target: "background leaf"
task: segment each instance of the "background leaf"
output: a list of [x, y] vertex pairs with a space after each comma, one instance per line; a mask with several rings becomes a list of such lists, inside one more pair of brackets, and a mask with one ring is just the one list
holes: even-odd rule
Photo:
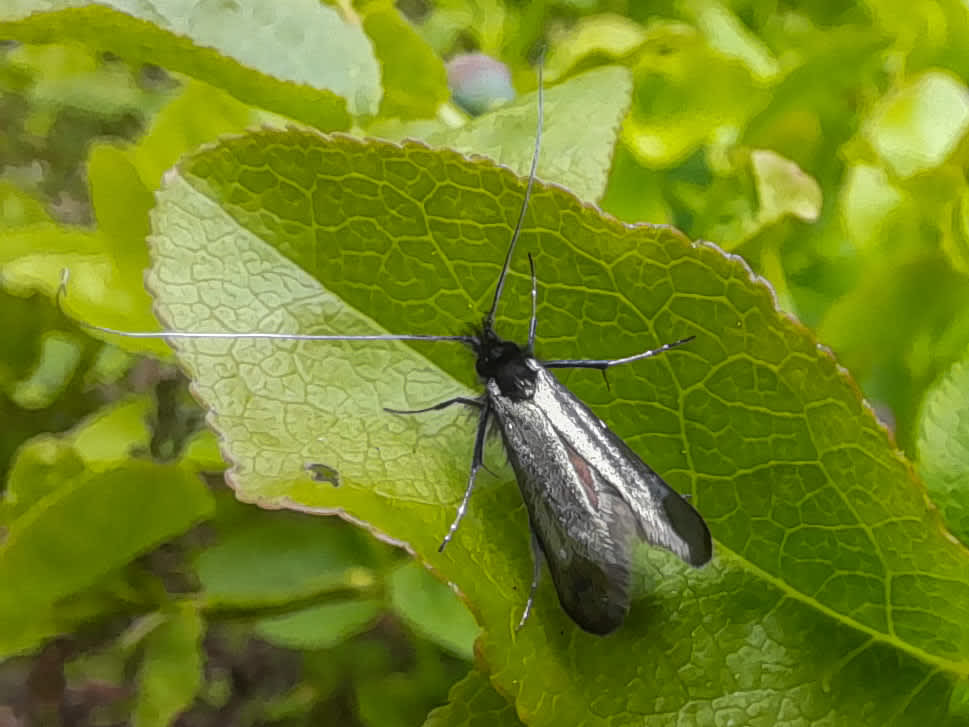
[[364, 29], [374, 46], [374, 50], [380, 63], [383, 87], [379, 112], [381, 116], [407, 119], [431, 117], [448, 97], [447, 79], [443, 63], [430, 47], [392, 5], [384, 6], [380, 3], [374, 3], [363, 19]]
[[293, 649], [324, 649], [333, 647], [368, 629], [380, 614], [380, 602], [370, 600], [347, 600], [314, 606], [287, 614], [261, 620], [257, 625], [257, 633], [269, 642]]
[[[31, 624], [36, 622], [60, 600], [92, 585], [139, 554], [180, 533], [211, 512], [211, 498], [195, 475], [166, 466], [130, 462], [98, 474], [86, 473], [69, 479], [10, 523], [8, 533], [0, 548], [0, 579], [8, 583], [30, 583], [32, 588], [18, 591], [7, 589], [0, 598], [3, 628], [0, 634], [0, 653], [9, 653], [35, 643], [22, 640], [32, 633]], [[138, 519], [133, 527], [125, 521], [124, 512], [150, 511], [151, 518]], [[57, 466], [74, 468], [70, 461], [58, 460]]]
[[186, 604], [169, 615], [146, 638], [144, 646], [146, 652], [139, 678], [139, 691], [134, 713], [133, 723], [139, 727], [163, 727], [172, 723], [175, 717], [192, 702], [202, 683], [202, 659], [200, 644], [203, 631], [203, 622], [198, 611]]
[[[188, 14], [173, 4], [161, 3], [148, 9], [126, 3], [115, 8], [103, 3], [21, 3], [0, 15], [0, 34], [26, 43], [50, 43], [69, 38], [113, 51], [131, 60], [156, 63], [223, 88], [244, 101], [297, 119], [318, 128], [331, 130], [348, 128], [350, 114], [375, 114], [380, 95], [376, 62], [368, 40], [357, 27], [343, 21], [333, 8], [306, 0], [301, 7], [291, 5], [288, 12], [276, 14], [267, 6], [246, 2], [225, 6], [198, 5]], [[300, 63], [301, 55], [290, 52], [301, 44], [319, 60], [311, 66]]]
[[366, 586], [371, 579], [365, 568], [366, 549], [362, 547], [357, 534], [329, 523], [290, 514], [234, 531], [215, 546], [205, 551], [196, 564], [201, 583], [202, 595], [208, 607], [226, 608], [265, 607], [306, 599], [316, 594]]
[[965, 543], [969, 541], [969, 411], [964, 394], [969, 384], [969, 363], [965, 359], [952, 367], [930, 389], [924, 401], [919, 424], [919, 458], [920, 470], [933, 501], [938, 505], [952, 533]]
[[408, 562], [395, 569], [389, 580], [391, 601], [396, 611], [414, 628], [446, 649], [470, 661], [473, 656], [473, 645], [479, 630], [473, 618], [448, 586], [438, 581], [428, 570], [417, 563]]
[[[602, 197], [621, 118], [627, 111], [631, 91], [629, 74], [624, 68], [612, 66], [594, 70], [545, 91], [542, 149], [537, 175], [541, 178], [562, 184], [582, 199], [596, 200]], [[529, 94], [518, 101], [515, 105], [481, 117], [462, 127], [431, 134], [425, 139], [432, 145], [445, 146], [461, 152], [485, 153], [523, 175], [528, 173], [534, 149], [534, 137], [537, 126], [537, 101], [534, 94]]]

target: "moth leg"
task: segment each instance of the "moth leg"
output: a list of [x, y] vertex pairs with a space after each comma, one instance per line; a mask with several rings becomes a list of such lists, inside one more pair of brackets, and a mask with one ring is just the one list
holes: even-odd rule
[[534, 345], [537, 323], [537, 281], [535, 267], [533, 257], [529, 252], [528, 257], [530, 267], [531, 279], [531, 313], [527, 346], [526, 350], [530, 353], [534, 350]]
[[413, 410], [400, 410], [384, 407], [384, 411], [391, 413], [404, 415], [417, 414], [444, 409], [456, 404], [459, 404], [481, 408], [483, 405], [480, 400], [466, 397], [454, 397], [454, 398], [440, 402], [429, 407]]
[[[456, 404], [460, 404], [480, 408], [484, 406], [481, 400], [464, 397], [456, 397], [422, 409], [414, 410], [399, 410], [384, 407], [384, 411], [391, 413], [403, 415], [418, 414], [443, 409]], [[482, 463], [481, 467], [494, 476], [499, 476]]]
[[522, 616], [516, 628], [516, 632], [520, 631], [525, 624], [530, 615], [539, 583], [541, 572], [541, 567], [544, 555], [537, 537], [530, 525], [531, 547], [533, 558], [533, 574], [528, 597]]
[[490, 409], [487, 403], [476, 402], [481, 408], [479, 423], [475, 438], [471, 467], [466, 490], [457, 512], [456, 516], [437, 551], [442, 552], [452, 538], [465, 514], [470, 497], [473, 490], [477, 474], [483, 463], [483, 452]]
[[546, 368], [579, 368], [598, 369], [604, 372], [608, 368], [652, 357], [693, 340], [695, 335], [670, 343], [665, 344], [655, 349], [649, 350], [623, 358], [594, 360], [566, 360], [544, 361], [540, 363]]

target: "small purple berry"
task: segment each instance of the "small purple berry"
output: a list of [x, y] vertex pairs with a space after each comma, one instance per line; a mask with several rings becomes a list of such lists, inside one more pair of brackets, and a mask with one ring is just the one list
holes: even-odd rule
[[512, 85], [510, 73], [506, 65], [482, 53], [460, 54], [452, 58], [447, 66], [448, 81], [454, 102], [470, 114], [476, 116], [505, 103], [515, 98], [515, 91]]

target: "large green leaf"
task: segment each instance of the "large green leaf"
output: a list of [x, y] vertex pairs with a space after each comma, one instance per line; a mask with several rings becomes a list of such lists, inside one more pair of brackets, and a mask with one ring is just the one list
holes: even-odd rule
[[335, 9], [312, 0], [298, 0], [286, 4], [284, 13], [274, 5], [245, 0], [229, 3], [185, 3], [168, 1], [148, 4], [121, 2], [37, 2], [25, 0], [0, 9], [0, 36], [28, 43], [82, 42], [100, 50], [111, 50], [130, 62], [153, 63], [196, 78], [228, 91], [242, 101], [291, 117], [324, 130], [349, 128], [351, 114], [376, 114], [380, 98], [379, 70], [370, 42], [358, 24], [341, 17]]
[[[696, 723], [776, 724], [779, 716], [809, 724], [941, 723], [953, 684], [969, 675], [969, 553], [950, 538], [909, 470], [847, 376], [802, 327], [777, 311], [770, 291], [741, 261], [708, 244], [691, 243], [670, 228], [622, 225], [555, 186], [537, 184], [497, 325], [502, 335], [521, 340], [526, 332], [529, 286], [523, 254], [534, 254], [540, 283], [539, 357], [624, 356], [689, 334], [698, 336], [687, 348], [611, 372], [609, 389], [594, 372], [571, 372], [564, 381], [678, 490], [689, 493], [715, 533], [717, 557], [711, 566], [696, 572], [658, 553], [651, 567], [651, 595], [635, 605], [623, 629], [606, 640], [580, 632], [561, 612], [549, 583], [542, 586], [531, 622], [515, 633], [531, 573], [525, 513], [496, 441], [485, 457], [497, 478], [484, 474], [461, 528], [443, 555], [436, 550], [465, 488], [474, 419], [452, 409], [409, 418], [388, 414], [382, 407], [413, 408], [477, 390], [470, 353], [454, 344], [178, 341], [177, 349], [234, 465], [229, 478], [242, 500], [315, 512], [340, 511], [409, 546], [463, 592], [484, 630], [477, 654], [498, 690], [514, 700], [520, 717], [532, 724], [598, 724], [611, 721], [668, 724], [672, 713]], [[408, 142], [401, 145], [269, 130], [226, 142], [185, 161], [168, 179], [154, 217], [154, 267], [148, 278], [164, 323], [180, 330], [459, 333], [469, 329], [486, 308], [524, 192], [524, 181], [492, 163]], [[304, 468], [318, 462], [337, 471], [333, 482], [316, 482]]]

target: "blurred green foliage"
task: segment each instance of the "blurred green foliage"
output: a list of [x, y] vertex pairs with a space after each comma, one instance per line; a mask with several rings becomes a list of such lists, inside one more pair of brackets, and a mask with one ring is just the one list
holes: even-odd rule
[[[492, 150], [532, 126], [496, 111], [469, 121], [448, 99], [446, 58], [477, 50], [505, 63], [519, 92], [535, 90], [534, 63], [544, 46], [549, 148], [559, 151], [539, 173], [570, 188], [625, 222], [668, 223], [741, 256], [774, 287], [780, 307], [801, 320], [850, 372], [904, 452], [914, 457], [953, 533], [965, 541], [969, 481], [966, 376], [969, 357], [969, 185], [966, 174], [969, 121], [969, 9], [957, 0], [783, 3], [766, 0], [475, 2], [240, 3], [230, 6], [157, 2], [140, 17], [127, 4], [14, 1], [0, 11], [0, 308], [5, 334], [0, 345], [0, 529], [0, 701], [37, 723], [168, 725], [181, 713], [187, 724], [416, 724], [434, 707], [427, 724], [548, 722], [570, 695], [547, 694], [511, 678], [526, 656], [494, 647], [470, 669], [477, 626], [451, 590], [397, 549], [335, 519], [238, 503], [222, 481], [223, 458], [165, 344], [91, 335], [54, 305], [61, 268], [71, 268], [69, 310], [81, 320], [133, 330], [157, 328], [143, 280], [156, 189], [177, 159], [224, 135], [290, 123], [392, 138], [414, 136], [465, 151]], [[574, 722], [600, 724], [620, 712], [627, 723], [667, 724], [677, 712], [685, 723], [910, 724], [947, 711], [952, 724], [966, 723], [969, 653], [941, 660], [843, 629], [844, 658], [824, 673], [789, 666], [804, 647], [784, 630], [799, 622], [808, 640], [819, 616], [780, 605], [766, 615], [737, 575], [720, 588], [734, 613], [758, 612], [748, 640], [706, 649], [724, 667], [704, 677], [707, 689], [680, 694], [692, 674], [663, 663], [644, 665], [637, 678], [670, 688], [654, 702], [628, 683], [626, 702], [615, 706], [608, 663], [576, 663], [572, 642], [541, 632], [561, 659], [529, 665], [553, 680], [568, 672], [599, 675], [602, 699]], [[919, 676], [898, 703], [856, 714], [852, 707], [878, 698], [872, 674], [893, 690], [890, 662]], [[632, 79], [631, 101], [620, 130], [587, 122], [567, 103], [576, 98], [607, 116], [627, 102], [616, 69]], [[789, 689], [743, 670], [757, 649], [791, 672]], [[693, 644], [722, 630], [720, 599], [707, 593]], [[920, 594], [928, 635], [946, 622], [940, 588]], [[556, 116], [555, 88], [593, 78], [614, 80], [565, 99]], [[530, 147], [517, 145], [501, 161], [520, 169]], [[502, 79], [476, 78], [475, 92], [492, 87], [505, 94]], [[592, 168], [567, 157], [569, 143], [590, 155]], [[831, 702], [793, 686], [815, 682]], [[905, 496], [922, 497], [914, 480]]]

